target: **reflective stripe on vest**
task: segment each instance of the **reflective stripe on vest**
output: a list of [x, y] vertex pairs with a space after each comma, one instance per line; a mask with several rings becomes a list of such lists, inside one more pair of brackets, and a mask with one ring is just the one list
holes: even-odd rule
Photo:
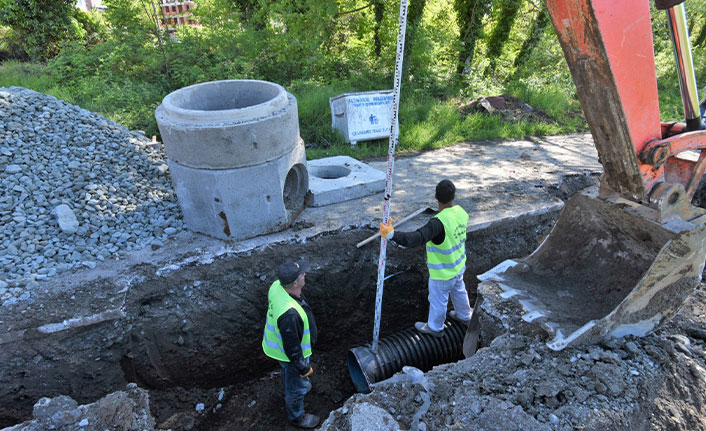
[[469, 216], [462, 207], [456, 205], [450, 208], [447, 208], [438, 213], [435, 217], [441, 221], [444, 227], [445, 234], [445, 238], [442, 244], [436, 245], [432, 241], [428, 241], [426, 246], [427, 254], [427, 265], [429, 270], [430, 278], [437, 280], [449, 280], [457, 276], [465, 268], [466, 256], [465, 246], [467, 227]]
[[284, 289], [278, 279], [270, 287], [268, 294], [268, 308], [266, 324], [264, 330], [262, 345], [263, 350], [266, 355], [274, 359], [285, 362], [291, 362], [284, 351], [282, 339], [277, 323], [279, 317], [293, 307], [298, 312], [304, 323], [304, 329], [301, 344], [300, 343], [304, 359], [312, 355], [308, 317], [303, 309]]

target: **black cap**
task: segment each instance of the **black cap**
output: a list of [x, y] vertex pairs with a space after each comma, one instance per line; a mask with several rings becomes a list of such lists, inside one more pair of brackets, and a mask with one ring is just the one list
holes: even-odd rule
[[456, 189], [453, 183], [449, 179], [444, 179], [436, 185], [435, 195], [436, 199], [440, 202], [445, 204], [451, 202], [455, 197], [455, 193]]
[[298, 278], [300, 274], [310, 271], [311, 267], [307, 260], [301, 259], [297, 261], [290, 261], [283, 263], [279, 266], [278, 273], [278, 279], [282, 285], [288, 285], [294, 282]]

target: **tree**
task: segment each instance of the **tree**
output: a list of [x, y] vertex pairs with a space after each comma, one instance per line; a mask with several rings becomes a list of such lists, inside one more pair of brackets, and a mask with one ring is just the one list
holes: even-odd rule
[[457, 66], [457, 74], [467, 73], [472, 63], [477, 39], [482, 36], [483, 30], [482, 21], [489, 11], [491, 4], [490, 0], [454, 0], [454, 6], [457, 16], [457, 21], [460, 33], [459, 37], [461, 44], [461, 48], [459, 54], [459, 60]]
[[417, 42], [420, 36], [420, 27], [424, 10], [426, 4], [426, 0], [411, 0], [408, 7], [407, 22], [407, 28], [404, 53], [403, 70], [403, 75], [410, 79], [410, 69], [412, 66], [410, 59], [410, 53], [414, 44]]
[[0, 0], [0, 24], [10, 27], [12, 31], [10, 36], [14, 42], [20, 45], [32, 60], [41, 60], [51, 58], [57, 54], [62, 41], [83, 39], [86, 32], [76, 18], [80, 12], [74, 7], [74, 0]]
[[542, 4], [538, 13], [530, 28], [528, 37], [524, 41], [516, 58], [515, 57], [514, 65], [516, 68], [525, 63], [540, 40], [549, 22], [549, 16], [546, 7]]
[[495, 70], [497, 60], [502, 53], [505, 43], [509, 38], [512, 27], [523, 0], [499, 0], [499, 9], [496, 23], [487, 40], [487, 55], [490, 61], [486, 74]]
[[379, 57], [382, 51], [382, 41], [380, 35], [381, 30], [384, 16], [384, 0], [374, 0], [374, 20], [375, 18], [373, 39], [375, 56]]
[[704, 22], [694, 44], [696, 46], [700, 46], [704, 45], [704, 42], [706, 42], [706, 22]]

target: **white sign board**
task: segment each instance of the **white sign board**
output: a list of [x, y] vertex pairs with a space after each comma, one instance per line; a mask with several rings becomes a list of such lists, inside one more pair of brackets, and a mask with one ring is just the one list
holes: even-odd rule
[[358, 93], [346, 93], [330, 99], [332, 118], [332, 127], [341, 131], [347, 141], [354, 145], [360, 141], [384, 138], [390, 136], [391, 120], [391, 108], [393, 97], [392, 90]]

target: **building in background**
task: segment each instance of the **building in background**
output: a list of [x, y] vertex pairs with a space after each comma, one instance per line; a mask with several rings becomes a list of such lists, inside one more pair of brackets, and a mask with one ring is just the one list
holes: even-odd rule
[[164, 29], [168, 32], [174, 32], [179, 27], [186, 25], [197, 25], [196, 19], [193, 16], [192, 10], [196, 7], [196, 3], [193, 1], [164, 1], [158, 5], [161, 9], [161, 22]]
[[102, 4], [102, 0], [77, 0], [76, 7], [85, 11], [89, 11], [95, 9], [101, 11], [106, 11], [106, 6]]

